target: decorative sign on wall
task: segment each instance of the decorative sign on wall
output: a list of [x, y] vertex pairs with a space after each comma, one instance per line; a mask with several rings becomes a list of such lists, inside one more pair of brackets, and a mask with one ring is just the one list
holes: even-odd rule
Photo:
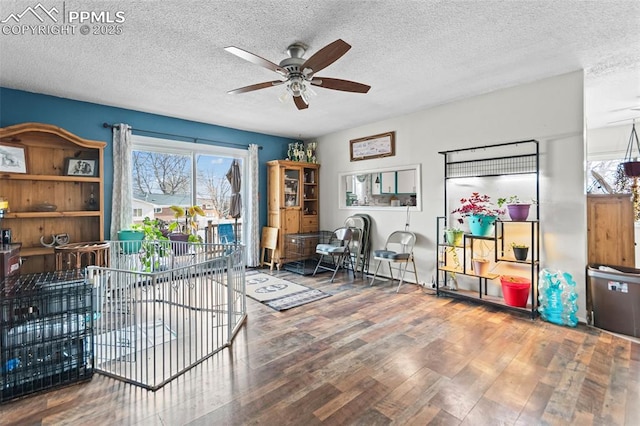
[[357, 139], [350, 140], [350, 161], [356, 161], [391, 156], [395, 156], [395, 132], [389, 132], [385, 133]]

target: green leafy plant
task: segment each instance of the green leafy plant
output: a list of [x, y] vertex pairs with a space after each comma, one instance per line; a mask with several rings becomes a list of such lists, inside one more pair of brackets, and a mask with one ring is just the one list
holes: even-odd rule
[[536, 200], [532, 199], [531, 199], [527, 201], [521, 201], [517, 195], [511, 195], [511, 196], [503, 198], [498, 198], [497, 203], [498, 207], [501, 207], [506, 204], [506, 205], [517, 204], [536, 204]]
[[512, 248], [529, 248], [529, 245], [525, 244], [518, 243], [512, 242], [514, 243], [511, 243]]
[[491, 217], [497, 217], [504, 214], [504, 210], [495, 207], [491, 202], [490, 196], [485, 194], [481, 195], [477, 192], [473, 192], [470, 198], [461, 198], [460, 200], [461, 206], [450, 213], [462, 216], [457, 220], [463, 224], [463, 218], [475, 215], [479, 215]]
[[166, 255], [168, 248], [168, 238], [164, 235], [163, 231], [167, 223], [157, 218], [151, 219], [146, 216], [141, 224], [133, 224], [130, 229], [142, 231], [144, 234], [144, 238], [141, 249], [139, 253], [139, 258], [146, 272], [158, 270], [160, 266], [160, 258]]
[[142, 231], [145, 236], [145, 240], [154, 240], [167, 239], [164, 235], [162, 231], [166, 228], [166, 222], [162, 220], [157, 218], [151, 219], [149, 217], [145, 217], [141, 224], [133, 224], [130, 229]]

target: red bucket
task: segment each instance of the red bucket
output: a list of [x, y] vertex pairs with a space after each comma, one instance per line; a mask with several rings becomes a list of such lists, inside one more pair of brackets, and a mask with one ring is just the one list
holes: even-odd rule
[[531, 280], [526, 278], [517, 276], [501, 276], [501, 281], [503, 296], [507, 305], [517, 307], [526, 307], [529, 295]]

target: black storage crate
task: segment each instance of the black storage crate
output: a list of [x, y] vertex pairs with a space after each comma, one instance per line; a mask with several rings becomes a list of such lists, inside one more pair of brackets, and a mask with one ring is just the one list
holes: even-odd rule
[[0, 403], [46, 389], [90, 379], [93, 373], [93, 289], [81, 270], [72, 270], [51, 273], [23, 275], [6, 278], [0, 284]]

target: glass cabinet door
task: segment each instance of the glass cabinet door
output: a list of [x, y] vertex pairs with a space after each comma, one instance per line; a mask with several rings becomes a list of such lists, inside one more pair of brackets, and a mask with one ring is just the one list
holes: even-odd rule
[[285, 207], [299, 207], [300, 205], [299, 193], [300, 175], [300, 170], [296, 169], [284, 169], [284, 203]]

